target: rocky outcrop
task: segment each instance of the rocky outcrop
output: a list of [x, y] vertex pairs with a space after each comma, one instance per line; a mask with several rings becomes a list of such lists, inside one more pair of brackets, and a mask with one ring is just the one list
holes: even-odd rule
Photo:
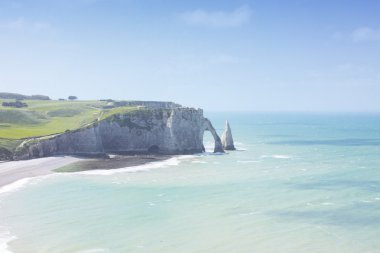
[[230, 126], [228, 120], [227, 122], [226, 120], [225, 129], [222, 135], [222, 144], [224, 149], [227, 150], [236, 150], [234, 143]]
[[7, 161], [12, 159], [12, 155], [13, 155], [11, 151], [10, 151], [5, 148], [0, 147], [0, 161]]
[[180, 107], [171, 109], [142, 109], [122, 114], [116, 114], [104, 119], [84, 128], [48, 137], [30, 139], [22, 143], [16, 150], [14, 157], [15, 160], [42, 157], [56, 155], [73, 155], [90, 154], [113, 153], [148, 153], [173, 154], [184, 154], [199, 153], [203, 151], [203, 137], [204, 131], [210, 131], [214, 137], [215, 143], [214, 152], [223, 152], [222, 142], [208, 118], [204, 118], [202, 109], [197, 109]]

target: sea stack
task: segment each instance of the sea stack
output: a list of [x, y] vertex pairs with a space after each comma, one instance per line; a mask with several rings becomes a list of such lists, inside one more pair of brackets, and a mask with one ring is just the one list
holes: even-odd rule
[[230, 126], [228, 121], [226, 121], [225, 128], [225, 129], [222, 135], [221, 139], [223, 147], [226, 150], [236, 150], [235, 146], [234, 148], [234, 143]]

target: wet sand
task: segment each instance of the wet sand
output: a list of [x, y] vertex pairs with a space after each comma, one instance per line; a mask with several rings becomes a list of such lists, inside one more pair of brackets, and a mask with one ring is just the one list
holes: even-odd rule
[[172, 157], [167, 155], [116, 155], [112, 156], [107, 159], [85, 159], [75, 162], [54, 170], [56, 172], [74, 172], [94, 170], [107, 170], [124, 168], [142, 165], [149, 163], [166, 160]]

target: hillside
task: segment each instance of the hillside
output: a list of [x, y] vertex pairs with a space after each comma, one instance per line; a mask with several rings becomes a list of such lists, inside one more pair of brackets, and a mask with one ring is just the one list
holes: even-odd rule
[[106, 101], [64, 101], [42, 100], [23, 100], [29, 107], [19, 108], [5, 107], [1, 105], [4, 102], [10, 102], [15, 100], [5, 99], [0, 99], [0, 157], [13, 151], [23, 140], [31, 137], [52, 135], [64, 132], [68, 130], [74, 130], [90, 124], [97, 120], [101, 120], [114, 114], [129, 111], [138, 110], [137, 106], [118, 106]]

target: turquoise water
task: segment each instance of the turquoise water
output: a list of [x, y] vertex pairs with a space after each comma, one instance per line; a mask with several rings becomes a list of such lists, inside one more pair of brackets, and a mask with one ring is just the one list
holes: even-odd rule
[[[238, 151], [222, 155], [203, 155], [175, 157], [168, 161], [132, 169], [73, 174], [57, 175], [31, 180], [18, 190], [0, 195], [0, 235], [3, 245], [8, 240], [8, 250], [17, 253], [45, 253], [72, 252], [91, 253], [114, 252], [276, 252], [380, 252], [380, 114], [295, 114], [212, 113], [208, 115], [221, 134], [224, 119], [229, 118]], [[205, 144], [211, 148], [211, 137], [206, 135]]]

